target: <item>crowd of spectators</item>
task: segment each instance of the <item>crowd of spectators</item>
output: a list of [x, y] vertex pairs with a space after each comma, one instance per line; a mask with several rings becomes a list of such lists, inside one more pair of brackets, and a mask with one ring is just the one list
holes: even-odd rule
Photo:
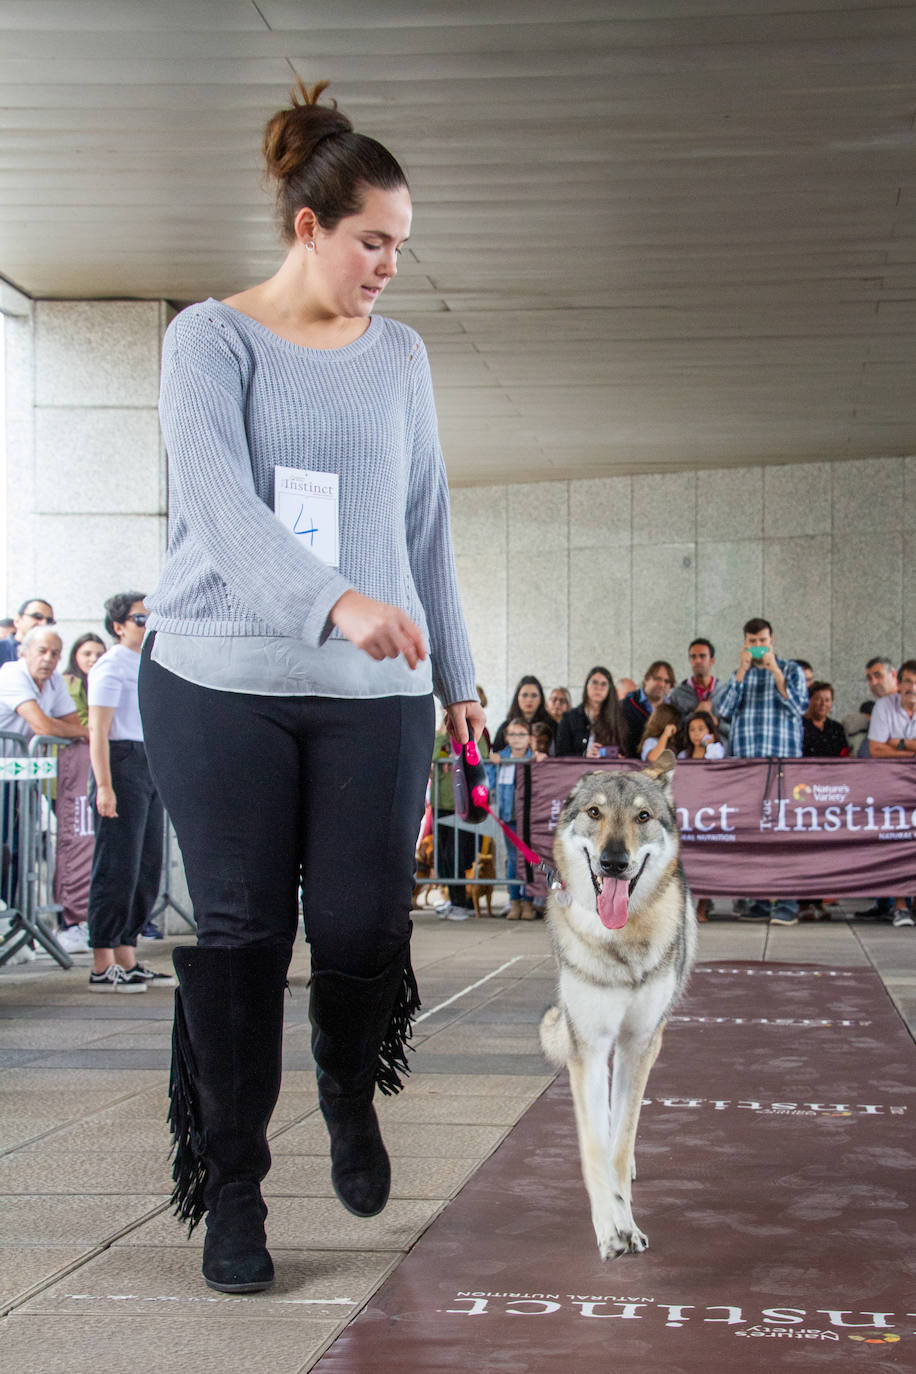
[[[150, 917], [160, 878], [163, 814], [146, 769], [136, 681], [147, 616], [142, 593], [130, 592], [115, 595], [105, 604], [105, 627], [112, 647], [97, 633], [82, 634], [72, 643], [65, 671], [60, 671], [63, 648], [51, 603], [42, 597], [27, 599], [5, 627], [10, 632], [0, 639], [0, 732], [28, 741], [38, 736], [70, 745], [60, 754], [53, 798], [57, 842], [54, 894], [60, 920], [54, 937], [68, 954], [93, 949], [95, 969], [89, 980], [91, 990], [140, 992], [158, 984], [174, 986], [174, 979], [149, 970], [135, 960], [137, 937], [163, 938]], [[2, 847], [3, 901], [7, 908], [19, 906], [22, 863], [17, 792], [11, 787], [4, 799]], [[3, 741], [4, 754], [15, 747]]]
[[[554, 755], [598, 759], [623, 757], [655, 762], [668, 749], [681, 759], [838, 757], [913, 758], [916, 753], [916, 660], [907, 660], [897, 671], [887, 657], [870, 658], [864, 671], [874, 702], [863, 702], [858, 712], [841, 723], [833, 718], [834, 690], [830, 682], [818, 678], [810, 662], [778, 656], [772, 623], [760, 617], [746, 621], [736, 663], [726, 680], [716, 676], [716, 649], [708, 638], [693, 639], [686, 649], [690, 672], [680, 683], [670, 662], [655, 659], [644, 672], [640, 686], [627, 677], [616, 682], [609, 668], [598, 665], [589, 670], [577, 705], [564, 685], [546, 691], [536, 675], [523, 676], [491, 744], [495, 754], [523, 756], [527, 751], [535, 761]], [[823, 917], [829, 903], [763, 898], [736, 903], [735, 912], [742, 918], [793, 926], [801, 916], [811, 919]], [[896, 926], [913, 925], [912, 897], [876, 898], [873, 906], [857, 914], [865, 919], [892, 920]], [[700, 920], [712, 908], [708, 899], [699, 899]], [[441, 758], [448, 755], [443, 738]]]
[[[870, 697], [841, 722], [833, 718], [834, 688], [805, 660], [778, 657], [772, 624], [757, 617], [746, 622], [737, 662], [726, 680], [716, 676], [716, 648], [708, 638], [693, 639], [686, 649], [690, 672], [680, 683], [670, 662], [653, 660], [638, 683], [597, 664], [588, 672], [577, 704], [566, 686], [545, 687], [535, 675], [522, 676], [504, 720], [483, 742], [483, 754], [494, 757], [491, 780], [502, 820], [512, 820], [514, 758], [566, 756], [602, 759], [625, 757], [654, 762], [668, 749], [682, 759], [833, 757], [914, 758], [916, 754], [916, 660], [908, 659], [897, 668], [886, 655], [869, 658], [864, 671]], [[63, 649], [51, 603], [41, 596], [27, 599], [13, 616], [0, 622], [0, 730], [28, 738], [37, 734], [83, 744], [83, 751], [73, 750], [62, 773], [59, 806], [69, 790], [91, 795], [90, 813], [99, 822], [97, 792], [89, 765], [92, 672], [96, 663], [109, 664], [99, 679], [111, 677], [112, 655], [127, 651], [131, 667], [145, 624], [141, 595], [129, 592], [128, 620], [107, 619], [113, 650], [98, 633], [83, 633], [72, 643], [64, 672], [59, 671]], [[449, 822], [454, 806], [447, 773], [439, 769], [440, 877], [458, 879], [474, 861], [473, 837], [459, 830], [457, 850]], [[62, 918], [57, 938], [70, 951], [89, 948], [88, 880], [70, 884], [62, 873], [57, 884]], [[793, 925], [798, 918], [799, 903], [763, 898], [736, 906], [740, 917]], [[912, 926], [911, 896], [877, 898], [861, 917]], [[522, 885], [510, 885], [511, 914], [529, 918], [533, 910]], [[7, 888], [18, 870], [14, 836], [5, 836]], [[146, 896], [141, 934], [161, 939], [161, 933], [149, 918]], [[434, 746], [439, 760], [449, 757], [450, 743], [442, 730]], [[467, 895], [458, 887], [451, 892], [452, 906], [463, 910]], [[824, 916], [822, 903], [807, 903], [802, 915]], [[712, 904], [700, 898], [700, 920]], [[78, 859], [75, 849], [70, 861], [77, 871]]]

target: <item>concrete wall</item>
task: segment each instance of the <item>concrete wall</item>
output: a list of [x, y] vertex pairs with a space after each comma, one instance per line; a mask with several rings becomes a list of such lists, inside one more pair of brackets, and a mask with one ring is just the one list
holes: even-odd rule
[[66, 645], [85, 628], [101, 631], [104, 600], [118, 590], [153, 590], [161, 569], [166, 540], [166, 471], [156, 412], [161, 340], [167, 309], [161, 302], [101, 301], [41, 302], [5, 317], [7, 401], [6, 543], [4, 607], [14, 610], [27, 596], [42, 595], [52, 600]]
[[516, 682], [526, 672], [539, 676], [546, 688], [567, 684], [578, 701], [588, 668], [599, 662], [638, 681], [653, 658], [668, 658], [680, 679], [688, 673], [687, 644], [700, 634], [716, 645], [718, 674], [725, 677], [736, 667], [743, 621], [760, 614], [772, 621], [779, 656], [807, 658], [835, 687], [840, 716], [867, 696], [863, 664], [876, 653], [897, 661], [916, 652], [916, 458], [910, 457], [456, 489], [452, 494], [454, 534], [462, 591], [480, 681], [488, 692], [492, 722], [502, 719]]
[[[836, 686], [839, 715], [866, 696], [863, 671], [868, 656], [916, 654], [916, 457], [459, 488], [452, 495], [456, 552], [479, 678], [491, 696], [491, 717], [501, 719], [518, 676], [534, 671], [548, 687], [564, 682], [577, 697], [587, 669], [598, 661], [637, 680], [654, 657], [667, 657], [685, 675], [687, 642], [700, 633], [716, 642], [720, 676], [734, 668], [744, 619], [761, 613], [773, 621], [779, 654], [805, 657]], [[151, 590], [158, 580], [166, 543], [166, 466], [156, 416], [161, 337], [171, 312], [163, 302], [89, 301], [31, 303], [7, 291], [0, 304], [5, 313], [7, 430], [5, 608], [35, 594], [52, 598], [66, 644], [84, 629], [101, 627], [103, 600], [117, 589]]]

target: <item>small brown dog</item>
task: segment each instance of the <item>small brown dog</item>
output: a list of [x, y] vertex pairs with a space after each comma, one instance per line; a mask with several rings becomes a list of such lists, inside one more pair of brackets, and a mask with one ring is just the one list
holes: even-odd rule
[[495, 862], [492, 850], [492, 838], [484, 835], [481, 841], [481, 847], [474, 863], [465, 870], [466, 890], [470, 897], [474, 908], [475, 918], [479, 918], [483, 915], [482, 906], [486, 905], [488, 917], [492, 917], [492, 886], [474, 883], [473, 879], [495, 879]]
[[428, 899], [437, 881], [433, 873], [434, 838], [432, 834], [428, 834], [421, 839], [417, 849], [415, 858], [416, 870], [416, 881], [413, 891], [413, 903], [415, 907], [419, 907], [421, 894]]

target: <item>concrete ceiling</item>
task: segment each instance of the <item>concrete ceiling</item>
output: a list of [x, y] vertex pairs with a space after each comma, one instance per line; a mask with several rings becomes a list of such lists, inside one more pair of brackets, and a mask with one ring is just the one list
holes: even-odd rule
[[389, 144], [408, 169], [416, 206], [412, 242], [384, 308], [423, 332], [433, 361], [445, 451], [452, 482], [527, 481], [689, 468], [916, 453], [916, 253], [914, 171], [916, 4], [846, 0], [318, 0], [0, 0], [0, 273], [34, 297], [162, 297], [179, 302], [228, 293], [270, 275], [281, 257], [259, 171], [260, 130], [267, 115], [284, 102], [294, 71], [310, 82], [323, 77], [356, 126]]

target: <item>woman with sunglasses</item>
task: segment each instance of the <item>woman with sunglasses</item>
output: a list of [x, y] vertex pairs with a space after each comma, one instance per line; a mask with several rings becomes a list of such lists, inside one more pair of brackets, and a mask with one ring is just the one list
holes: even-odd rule
[[91, 992], [145, 992], [149, 985], [175, 987], [175, 978], [149, 970], [136, 961], [137, 936], [148, 920], [159, 889], [163, 838], [163, 809], [148, 768], [138, 701], [138, 678], [147, 614], [142, 593], [128, 592], [112, 596], [105, 604], [105, 629], [117, 642], [89, 669], [88, 690], [91, 776], [89, 794], [94, 810], [95, 836], [88, 909], [89, 942], [95, 965], [88, 981]]

